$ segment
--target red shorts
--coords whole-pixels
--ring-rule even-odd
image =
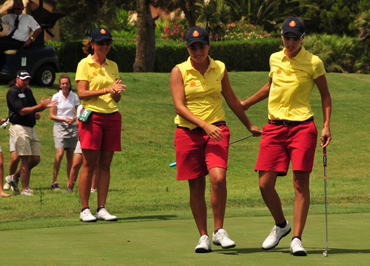
[[[230,134],[228,126],[220,126],[220,128],[224,137],[221,142],[213,142],[210,138],[203,130],[190,130],[181,128],[177,128],[176,130],[174,142],[175,146],[176,154],[177,180],[188,180],[193,179],[207,175],[209,170],[216,167],[227,169],[228,153]]]
[[[121,151],[121,126],[122,122],[120,113],[118,112],[111,114],[107,114],[92,112],[89,118],[88,122],[80,122],[78,132],[79,138],[81,145],[81,149],[97,150],[106,151]]]
[[[298,125],[290,126],[268,124],[264,126],[262,137],[260,144],[260,149],[255,169],[255,171],[267,171],[278,172],[278,176],[285,176],[288,171],[290,160],[292,163],[292,170],[297,171],[312,172],[315,152],[317,144],[317,130],[313,120]]]

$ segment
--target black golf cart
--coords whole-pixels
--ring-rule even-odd
[[[33,82],[41,86],[50,86],[54,84],[56,73],[59,69],[57,57],[53,46],[45,46],[44,41],[44,31],[46,31],[53,36],[47,29],[54,27],[55,22],[61,17],[65,15],[59,14],[51,16],[43,8],[43,0],[39,0],[39,7],[33,11],[36,20],[43,30],[31,45],[31,46],[27,48],[23,47],[18,50],[11,50],[5,51],[5,56],[3,68],[0,71],[0,80],[10,80],[15,78],[17,71],[23,69],[29,72],[32,77],[32,82]],[[48,24],[43,24],[42,22],[46,22]]]

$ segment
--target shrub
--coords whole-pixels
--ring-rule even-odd
[[[222,36],[221,40],[241,40],[258,39],[262,38],[271,37],[271,35],[267,33],[267,32],[262,29],[264,28],[260,26],[256,26],[249,24],[247,24],[246,21],[242,20],[237,22],[229,24],[224,27],[223,28],[224,35]]]
[[[162,38],[167,41],[173,40],[175,41],[184,42],[186,34],[189,28],[189,25],[186,19],[181,18],[177,18],[175,17],[174,19],[170,19],[168,25],[164,27],[164,31],[162,34]]]

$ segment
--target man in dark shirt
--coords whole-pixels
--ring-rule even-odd
[[[57,101],[51,101],[51,96],[47,99],[42,98],[41,102],[38,105],[29,86],[29,81],[31,77],[28,72],[24,70],[17,71],[16,84],[9,89],[7,96],[7,103],[9,111],[9,120],[12,124],[9,130],[12,139],[15,145],[16,152],[21,159],[21,168],[20,176],[22,184],[22,195],[32,196],[32,192],[29,188],[29,186],[31,171],[40,161],[41,145],[34,128],[36,121],[36,115],[40,115],[39,112],[56,105]],[[13,188],[15,193],[20,194],[17,186],[18,181],[13,179],[10,184]]]

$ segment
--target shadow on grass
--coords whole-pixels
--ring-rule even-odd
[[[215,252],[226,255],[235,255],[244,254],[259,253],[263,252],[274,253],[285,253],[289,254],[290,253],[289,249],[285,248],[276,248],[273,250],[265,251],[261,249],[263,248],[235,248],[237,249],[232,249],[212,250]],[[335,254],[366,254],[370,253],[370,249],[349,249],[333,248],[329,248],[328,251],[328,255]],[[313,250],[308,248],[307,250],[307,254],[309,255],[320,254],[322,255],[324,250],[326,249],[321,249]]]
[[[174,218],[177,218],[177,215],[153,215],[151,216],[138,216],[122,218],[121,218],[116,219],[122,221],[139,220],[170,220]]]

